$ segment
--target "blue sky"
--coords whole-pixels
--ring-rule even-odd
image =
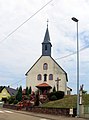
[[[88,54],[89,50],[88,46],[87,48],[85,47],[89,45],[89,1],[87,0],[54,0],[51,2],[43,9],[33,17],[24,24],[17,30],[14,33],[9,36],[8,35],[14,31],[20,25],[35,13],[43,6],[51,0],[48,0],[16,0],[0,0],[0,85],[10,85],[11,87],[15,87],[15,88],[21,85],[25,87],[26,80],[25,78],[25,74],[28,70],[35,62],[41,55],[41,49],[42,45],[41,44],[44,38],[45,33],[47,25],[47,19],[49,19],[49,32],[52,45],[53,45],[52,50],[52,56],[67,73],[68,75],[68,86],[72,88],[73,89],[73,93],[76,94],[76,54],[72,55],[68,57],[62,58],[63,57],[70,54],[74,53],[76,50],[76,23],[71,20],[72,17],[76,17],[79,21],[79,49],[86,48],[80,52],[80,85],[84,84],[84,90],[87,90],[89,94],[89,84],[88,80],[89,80],[88,76],[89,66],[89,58]]]

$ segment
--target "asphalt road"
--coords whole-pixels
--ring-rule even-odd
[[[84,120],[86,119],[78,118],[74,118],[68,117],[70,118],[66,117],[60,116],[55,116],[42,114],[38,114],[25,112],[11,110],[5,109],[0,109],[0,120]]]
[[[46,120],[46,119],[32,116],[19,113],[11,111],[12,110],[0,110],[0,120]]]

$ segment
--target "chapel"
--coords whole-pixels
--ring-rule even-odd
[[[48,92],[46,93],[53,91],[54,86],[56,89],[56,91],[62,91],[66,94],[72,90],[68,88],[70,87],[67,87],[67,85],[68,79],[67,74],[63,68],[59,65],[51,55],[52,44],[50,38],[49,32],[48,25],[47,26],[44,38],[42,44],[42,54],[39,58],[26,73],[25,76],[26,74],[26,86],[29,87],[31,86],[32,91],[40,90],[40,94],[41,94],[45,92]],[[66,90],[68,89],[69,91]]]

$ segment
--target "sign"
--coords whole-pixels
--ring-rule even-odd
[[[73,108],[71,109],[70,110],[69,114],[72,115],[73,115]]]

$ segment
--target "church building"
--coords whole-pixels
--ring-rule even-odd
[[[29,87],[31,86],[32,90],[33,91],[35,92],[36,90],[40,90],[41,95],[43,93],[45,92],[43,91],[49,92],[53,91],[54,86],[56,89],[56,91],[64,91],[65,94],[67,94],[67,83],[68,81],[67,74],[59,64],[55,61],[51,55],[51,51],[52,45],[50,39],[49,31],[48,28],[48,24],[47,27],[43,42],[42,43],[42,55],[40,57],[27,72],[25,75],[26,75],[26,86]]]

